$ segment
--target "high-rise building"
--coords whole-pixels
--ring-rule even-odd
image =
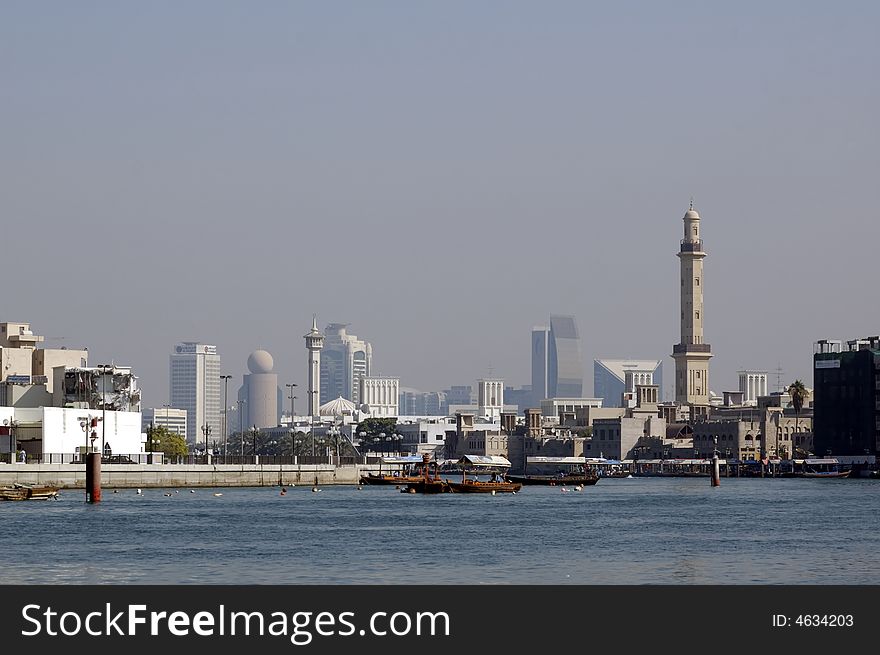
[[[180,409],[176,409],[165,406],[161,408],[149,408],[142,410],[142,429],[145,433],[149,428],[164,426],[170,431],[186,438],[187,420],[186,410]]]
[[[700,233],[700,218],[692,203],[683,218],[684,232],[677,255],[680,260],[680,343],[674,345],[672,356],[676,364],[675,399],[679,404],[700,407],[709,407],[709,360],[712,356],[710,344],[704,343],[703,334],[703,260],[706,256]]]
[[[538,326],[532,329],[532,402],[537,407],[543,399],[560,397],[573,398],[583,396],[583,364],[580,339],[575,317],[571,315],[551,315],[549,327]]]
[[[624,407],[622,400],[624,393],[635,394],[635,385],[656,385],[662,390],[662,362],[657,360],[606,359],[594,359],[594,397],[603,399],[603,407]]]
[[[346,332],[348,324],[332,323],[326,327],[324,334],[324,348],[320,363],[320,376],[321,396],[329,399],[343,397],[352,401],[357,405],[361,404],[360,397],[360,380],[371,375],[372,348],[368,342]]]
[[[822,340],[817,342],[814,355],[813,414],[814,451],[819,456],[833,455],[867,456],[880,454],[880,335],[850,341],[844,344],[835,340]]]
[[[170,403],[172,407],[187,410],[187,441],[194,445],[201,445],[206,442],[205,427],[208,428],[207,440],[214,441],[222,439],[221,422],[220,358],[216,346],[192,342],[181,342],[176,345],[174,351],[170,356]]]

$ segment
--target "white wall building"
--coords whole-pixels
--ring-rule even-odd
[[[739,386],[739,391],[743,393],[743,404],[757,406],[758,396],[764,396],[768,395],[767,381],[768,375],[768,371],[738,370]]]
[[[177,343],[170,357],[170,403],[172,407],[187,410],[187,441],[193,445],[205,443],[204,426],[210,426],[210,439],[222,439],[220,373],[220,359],[216,346],[192,342]]]
[[[497,379],[481,379],[477,381],[478,392],[477,411],[479,416],[494,421],[500,421],[501,414],[504,409],[504,384],[503,380]]]
[[[124,455],[145,453],[140,412],[122,412],[53,407],[23,408],[0,407],[0,426],[4,421],[13,426],[13,435],[0,440],[0,451],[9,453],[10,441],[14,439],[16,450],[23,450],[31,456],[53,454],[72,454],[85,452],[93,447],[95,451],[100,451],[103,440],[105,453]],[[90,419],[96,419],[96,427],[90,428]],[[96,438],[92,441],[90,433],[94,430]],[[80,423],[86,423],[85,431]]]
[[[361,404],[360,408],[363,413],[373,417],[397,417],[399,408],[399,378],[393,377],[365,377],[360,379],[360,392]]]

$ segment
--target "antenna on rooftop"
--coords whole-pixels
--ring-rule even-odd
[[[783,377],[783,370],[780,362],[776,369],[777,387],[777,391],[781,392],[784,390],[782,381]]]

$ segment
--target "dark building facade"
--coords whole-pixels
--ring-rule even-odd
[[[817,341],[814,356],[814,380],[813,417],[814,449],[817,455],[880,455],[880,337],[875,336],[845,342],[825,340]]]

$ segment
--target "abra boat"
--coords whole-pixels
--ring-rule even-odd
[[[449,493],[452,491],[449,482],[439,477],[439,464],[436,462],[431,462],[431,457],[428,453],[421,457],[422,465],[422,475],[415,480],[407,483],[405,487],[400,492],[416,494],[414,493],[430,494]],[[431,469],[431,464],[435,467],[432,475]]]
[[[506,480],[503,473],[512,465],[506,458],[498,456],[465,455],[459,462],[462,472],[462,482],[447,482],[453,493],[516,493],[523,487],[522,483]],[[467,471],[475,469],[489,471],[502,471],[501,473],[493,472],[491,481],[483,481],[467,478]]]
[[[423,474],[412,471],[415,466],[419,464],[423,464],[423,457],[419,456],[401,456],[399,457],[386,457],[380,458],[380,469],[378,473],[370,473],[360,476],[360,483],[370,485],[401,485],[418,482],[423,479]],[[410,472],[398,471],[382,474],[382,464],[391,465],[408,465],[410,468]]]
[[[8,500],[12,501],[19,500],[39,500],[56,499],[59,491],[58,487],[43,485],[34,485],[17,483],[10,487],[0,487],[0,500]]]
[[[527,485],[562,486],[584,486],[595,485],[601,478],[595,468],[608,461],[601,458],[569,457],[555,457],[531,456],[526,459],[526,471],[521,475],[507,475],[505,479]],[[528,474],[527,470],[528,464],[561,467],[572,467],[569,471],[552,475],[544,474]]]

